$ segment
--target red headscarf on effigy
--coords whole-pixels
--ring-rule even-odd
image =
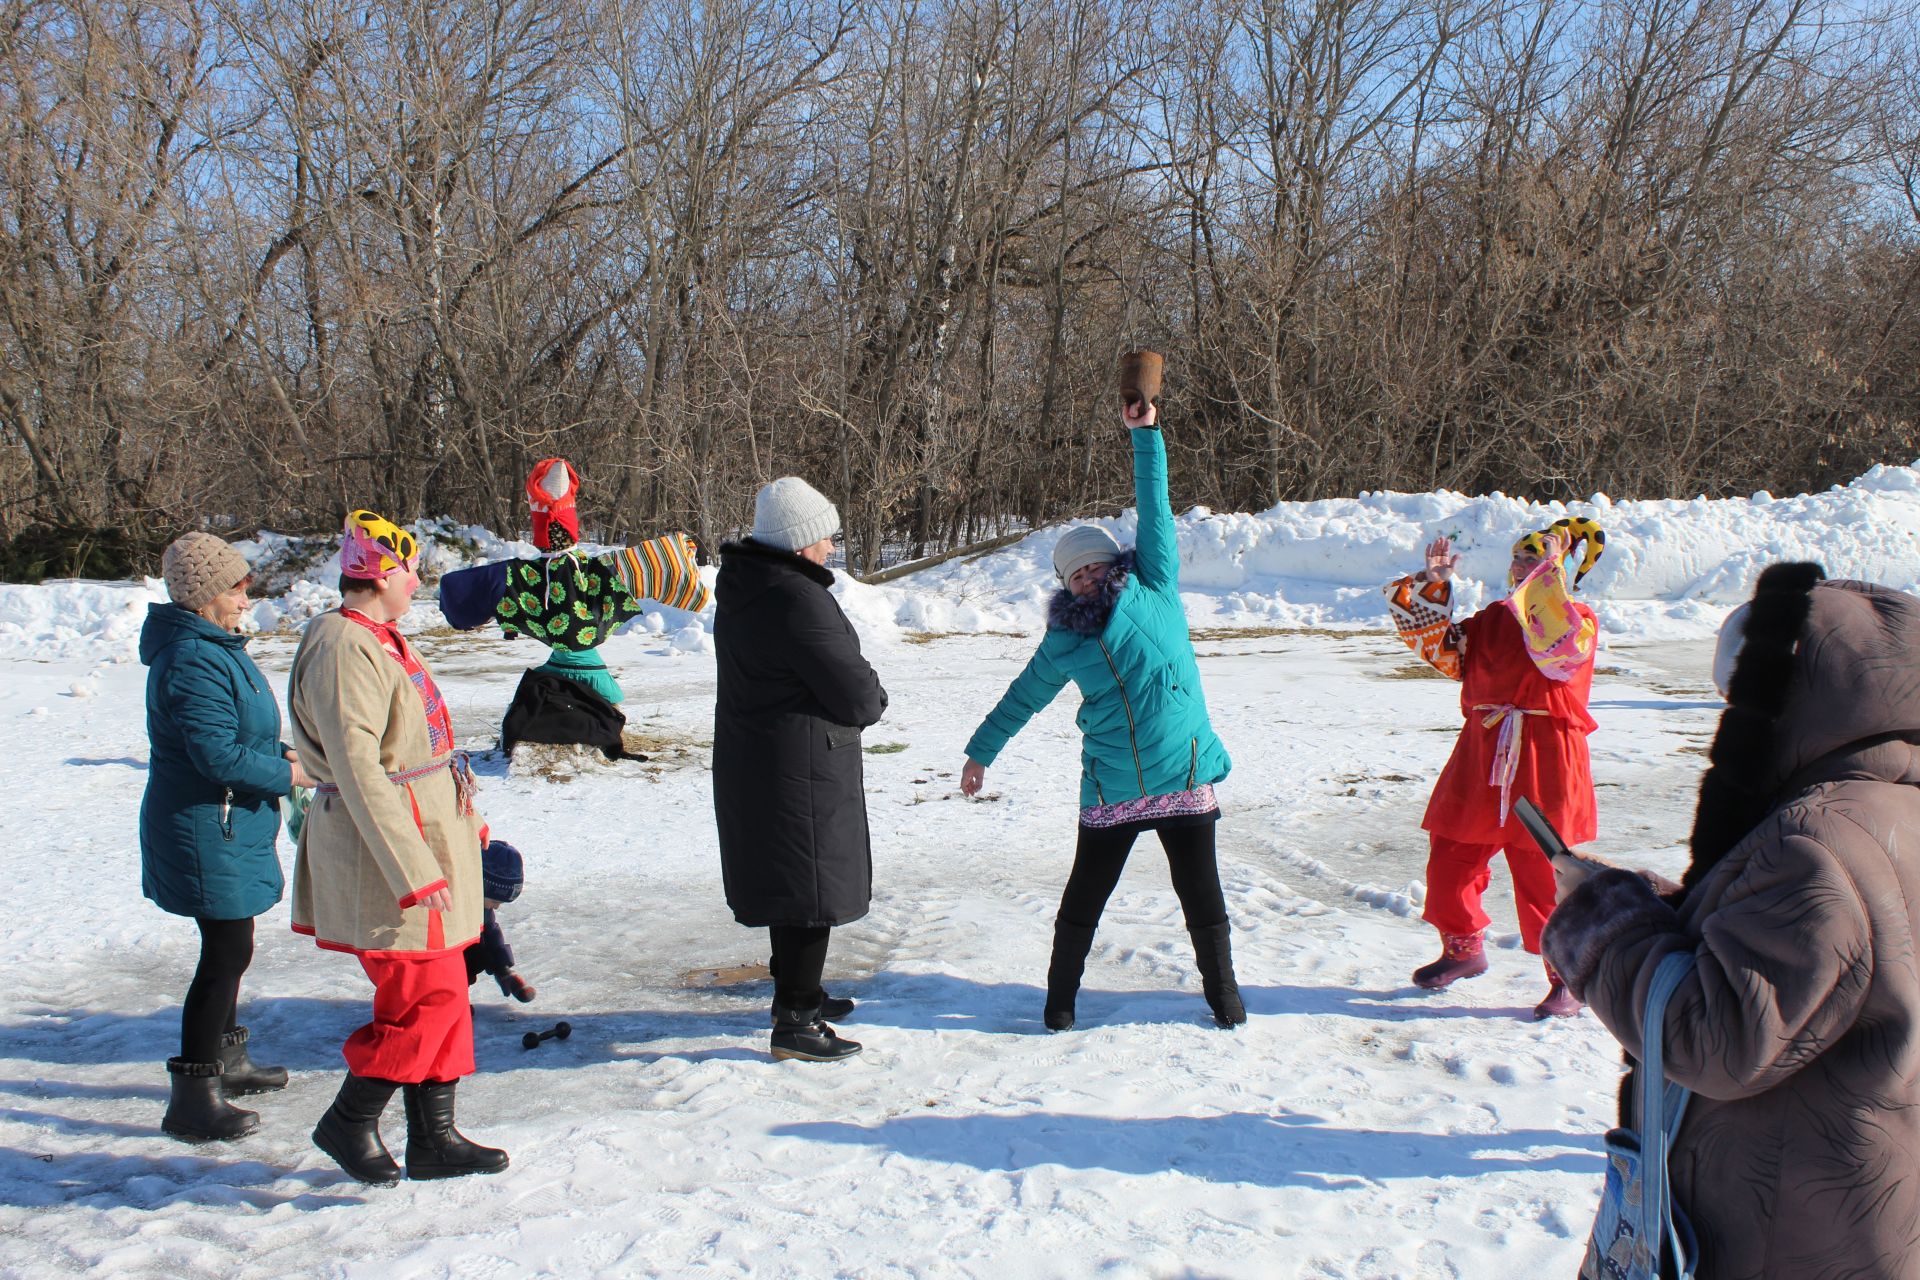
[[[558,523],[577,541],[579,532],[579,525],[576,500],[579,484],[577,475],[563,458],[548,458],[537,463],[529,475],[526,486],[532,513],[532,538],[536,547],[543,551],[550,549],[549,527],[553,523]]]

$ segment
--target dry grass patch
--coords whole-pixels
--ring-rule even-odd
[[[480,627],[462,632],[443,625],[407,633],[411,641],[426,643],[430,658],[481,653],[496,654],[508,652],[513,643],[493,629]],[[540,665],[529,661],[528,666]]]
[[[907,644],[926,645],[942,639],[979,637],[1024,638],[1027,633],[1013,631],[990,630],[986,631],[915,631],[906,633],[902,638]]]
[[[1338,628],[1303,626],[1231,626],[1191,628],[1190,633],[1191,640],[1209,642],[1282,637],[1309,637],[1346,639],[1366,637],[1384,637],[1396,635],[1395,631],[1372,628]]]
[[[1377,678],[1385,680],[1407,681],[1416,680],[1437,680],[1446,681],[1451,679],[1432,667],[1423,665],[1409,665],[1378,673]]]
[[[561,784],[587,774],[622,773],[656,779],[668,770],[692,767],[706,768],[712,742],[665,730],[628,728],[623,734],[622,749],[629,758],[612,762],[597,748],[573,744],[549,744],[525,742],[515,745],[509,768],[514,776],[530,776]]]
[[[568,744],[520,743],[515,746],[510,759],[509,771],[514,775],[537,777],[549,782],[560,783],[570,782],[584,773],[606,771],[616,766],[599,749]]]
[[[1721,701],[1718,691],[1708,687],[1683,685],[1659,682],[1648,682],[1646,687],[1654,692],[1670,697],[1694,701],[1717,702]]]
[[[692,761],[711,751],[712,742],[698,739],[689,734],[679,734],[655,728],[639,729],[628,727],[623,731],[622,740],[623,750],[630,756],[645,756],[649,762],[661,764]]]
[[[770,974],[765,963],[748,963],[744,964],[690,969],[678,975],[679,983],[684,989],[712,989],[743,985],[770,980]]]

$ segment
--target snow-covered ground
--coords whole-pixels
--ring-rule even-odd
[[[340,1078],[339,1040],[365,1017],[367,987],[355,964],[291,936],[284,905],[264,917],[242,1004],[261,1056],[295,1072],[289,1090],[254,1100],[264,1127],[238,1144],[184,1147],[158,1131],[195,930],[140,898],[135,820],[146,771],[142,676],[131,646],[157,582],[0,587],[0,828],[0,964],[0,1276],[511,1276],[524,1275],[1490,1277],[1571,1275],[1596,1199],[1619,1054],[1593,1017],[1536,1025],[1526,1015],[1546,987],[1537,961],[1520,951],[1502,873],[1496,873],[1493,971],[1444,993],[1418,993],[1405,976],[1435,950],[1420,915],[1423,800],[1460,724],[1456,686],[1423,677],[1385,627],[1377,589],[1438,532],[1467,544],[1467,604],[1490,598],[1510,539],[1558,513],[1500,498],[1386,495],[1182,519],[1183,572],[1211,709],[1236,765],[1223,787],[1222,864],[1251,1022],[1235,1034],[1211,1028],[1159,849],[1143,841],[1101,927],[1072,1034],[1048,1035],[1039,1021],[1051,916],[1072,853],[1077,752],[1069,694],[1014,740],[973,802],[956,788],[965,737],[1032,649],[1054,529],[994,555],[880,587],[840,586],[893,703],[866,741],[877,880],[873,914],[835,933],[828,986],[861,1002],[844,1029],[868,1050],[840,1066],[772,1062],[766,1055],[768,986],[713,973],[765,960],[764,937],[733,925],[721,896],[706,774],[714,669],[703,619],[653,612],[603,650],[628,692],[629,728],[657,740],[652,760],[513,773],[483,756],[484,810],[528,858],[527,890],[502,916],[537,1001],[522,1006],[475,987],[480,1074],[461,1089],[463,1126],[513,1153],[504,1176],[371,1189],[347,1180],[307,1139]],[[1843,490],[1796,499],[1579,505],[1608,525],[1611,550],[1588,582],[1610,631],[1593,697],[1603,854],[1675,873],[1718,704],[1706,680],[1712,628],[1768,559],[1803,555],[1904,588],[1920,583],[1920,475],[1884,467]],[[454,706],[463,744],[483,751],[536,644],[446,632],[427,601],[411,620]],[[321,565],[256,610],[255,654],[283,688],[298,616],[327,602]],[[526,1052],[519,1035],[565,1018],[573,1036]]]

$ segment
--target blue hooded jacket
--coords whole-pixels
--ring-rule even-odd
[[[210,919],[239,919],[259,915],[279,901],[285,885],[275,846],[280,819],[278,798],[291,792],[291,766],[283,755],[279,707],[264,675],[245,652],[246,637],[225,632],[193,612],[171,603],[152,604],[140,638],[140,658],[149,668],[146,697],[151,766],[139,821],[144,894],[169,913]]]
[[[1138,530],[1131,568],[1102,629],[1088,635],[1065,624],[1076,612],[1071,605],[1050,610],[1049,629],[1032,659],[978,728],[965,749],[968,759],[990,766],[1006,743],[1071,680],[1085,698],[1075,721],[1083,733],[1080,807],[1112,804],[1149,795],[1173,794],[1226,778],[1232,763],[1210,723],[1178,584],[1179,558],[1170,503],[1164,443],[1157,428],[1132,429]]]

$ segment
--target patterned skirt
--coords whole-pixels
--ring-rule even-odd
[[[1122,827],[1145,830],[1218,821],[1220,814],[1212,784],[1208,783],[1189,790],[1176,793],[1146,796],[1111,804],[1082,807],[1078,824],[1083,828],[1105,830]]]

